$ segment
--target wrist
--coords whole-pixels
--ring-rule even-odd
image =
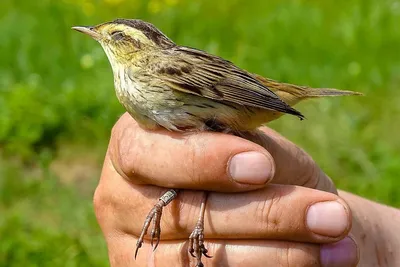
[[[400,247],[400,211],[397,209],[383,205],[377,203],[343,191],[339,191],[339,195],[346,201],[352,210],[353,224],[351,233],[358,245],[360,252],[360,266],[400,266],[400,255],[396,253],[396,248]]]

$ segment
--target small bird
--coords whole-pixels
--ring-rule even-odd
[[[101,44],[112,67],[117,98],[131,116],[144,128],[152,130],[161,126],[171,131],[185,132],[214,131],[234,134],[241,136],[245,133],[255,131],[260,125],[278,118],[284,114],[291,114],[303,120],[304,116],[292,106],[304,99],[327,96],[360,95],[360,93],[326,88],[319,89],[282,83],[248,72],[236,66],[232,62],[197,49],[177,45],[153,25],[139,19],[117,19],[94,26],[81,26],[72,28],[88,35]],[[151,244],[155,250],[160,240],[160,221],[163,207],[172,201],[178,194],[179,189],[170,189],[162,196],[147,216],[136,248],[135,259],[152,220],[154,224],[151,233]],[[200,215],[194,230],[189,238],[189,253],[196,259],[198,267],[203,266],[201,259],[202,255],[210,257],[204,245],[204,215],[206,200],[206,193],[200,207]]]

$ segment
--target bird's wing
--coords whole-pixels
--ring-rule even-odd
[[[188,93],[205,97],[219,101],[226,101],[245,106],[255,107],[265,109],[273,110],[294,115],[303,118],[302,114],[285,103],[275,94],[265,86],[258,81],[250,74],[234,65],[234,64],[219,57],[208,54],[205,52],[191,48],[177,46],[171,51],[165,51],[164,56],[166,57],[162,64],[158,64],[157,67],[153,68],[159,78],[160,78],[173,89]]]

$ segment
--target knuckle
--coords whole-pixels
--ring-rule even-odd
[[[124,197],[115,194],[105,186],[100,183],[97,187],[94,193],[93,200],[93,206],[95,215],[98,222],[107,240],[109,234],[113,234],[117,230],[122,230],[125,225],[127,215],[126,211],[132,207],[123,202]],[[136,215],[139,211],[133,205],[132,211]]]
[[[196,149],[191,149],[186,153],[185,158],[187,159],[184,164],[185,164],[185,172],[190,182],[197,184],[201,179],[199,173],[200,169],[198,166],[199,162],[198,155]]]
[[[303,245],[300,247],[298,243],[285,242],[281,242],[280,246],[277,249],[274,256],[274,261],[276,264],[276,266],[287,267],[308,267],[319,266],[319,262],[315,247],[311,247],[314,245]]]
[[[282,215],[280,202],[283,194],[280,190],[273,190],[270,194],[266,194],[266,197],[264,201],[261,201],[257,209],[258,210],[256,218],[258,218],[259,222],[262,227],[267,233],[272,234],[280,234],[282,226],[281,221]]]
[[[184,157],[186,160],[184,161],[185,167],[185,173],[188,177],[190,182],[197,184],[201,183],[205,178],[205,171],[207,167],[206,153],[204,147],[196,142],[190,142],[190,143]]]
[[[110,157],[115,169],[124,177],[129,176],[134,172],[133,164],[137,159],[136,155],[137,147],[137,139],[138,137],[134,121],[132,119],[128,113],[124,113],[118,120],[111,129],[111,133],[108,151]]]
[[[106,199],[104,191],[101,185],[98,185],[94,193],[93,198],[93,204],[96,217],[100,225],[101,224],[107,216],[108,210],[108,206],[109,208],[110,204]]]
[[[282,266],[295,267],[303,267],[301,266],[308,267],[319,266],[319,262],[318,257],[315,252],[311,247],[306,245],[301,247],[300,249],[297,244],[291,243],[287,243],[287,245],[285,249],[284,250],[285,257],[282,257],[286,263],[287,264]]]
[[[214,139],[213,141],[207,136],[202,137],[198,136],[189,139],[186,148],[187,148],[183,155],[186,160],[184,161],[185,167],[185,173],[188,177],[190,182],[199,185],[205,185],[219,188],[222,180],[221,177],[226,176],[226,168],[227,164],[225,159],[229,155],[223,150],[215,147]]]
[[[290,243],[286,242],[283,242],[280,247],[277,249],[275,257],[277,264],[277,266],[286,267],[290,267],[295,266],[291,264],[291,260],[292,256]]]
[[[113,138],[112,146],[110,150],[110,154],[112,162],[114,167],[121,176],[125,177],[131,177],[135,172],[135,166],[140,166],[140,158],[138,154],[139,149],[138,148],[137,136],[136,131],[132,128],[128,128],[124,127],[126,128],[115,130],[117,131]]]
[[[179,214],[172,214],[172,216],[178,216],[180,217],[179,222],[178,229],[186,229],[190,232],[198,217],[200,210],[200,206],[202,199],[204,196],[204,192],[187,192],[183,191],[180,197],[185,200],[185,202],[182,206],[180,211]]]
[[[192,266],[190,265],[191,261],[191,257],[189,255],[188,251],[188,247],[186,243],[181,243],[180,245],[176,246],[176,248],[175,252],[178,257],[177,256],[177,260],[178,258],[176,266],[183,266],[181,267],[188,266]]]
[[[127,127],[128,121],[129,117],[130,119],[130,115],[126,113],[124,113],[117,121],[113,126],[111,130],[111,137],[119,136],[122,130]]]

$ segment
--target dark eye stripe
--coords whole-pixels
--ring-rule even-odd
[[[111,33],[111,35],[112,39],[117,41],[118,40],[122,39],[124,36],[123,32],[121,31],[115,31]]]

